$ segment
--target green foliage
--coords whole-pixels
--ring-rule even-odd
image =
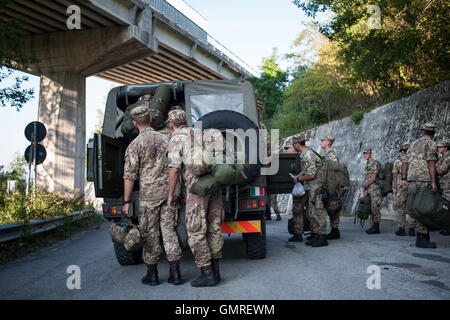
[[[25,50],[24,26],[25,22],[19,18],[12,18],[5,20],[0,17],[0,83],[12,75],[13,69],[20,69],[24,70],[28,65],[38,60],[32,56],[27,54]],[[8,86],[0,90],[0,103],[2,107],[9,105],[15,108],[18,112],[24,103],[33,98],[34,89],[23,89],[22,84],[28,80],[28,77],[24,76],[15,78],[15,84],[12,86]],[[11,0],[0,0],[0,12],[8,3],[15,2]]]
[[[18,192],[10,194],[1,193],[0,210],[0,225],[20,222],[25,223],[31,220],[38,219],[43,219],[85,209],[94,209],[91,203],[85,204],[84,196],[67,193],[66,194],[58,193],[54,193],[38,189],[36,190],[31,189],[28,198],[26,197],[25,192]]]
[[[246,79],[253,84],[258,99],[262,101],[265,107],[265,116],[270,119],[283,102],[283,92],[288,80],[288,73],[281,70],[276,61],[275,52],[271,57],[263,59],[263,64],[261,68],[262,72],[260,77],[249,77]]]
[[[365,112],[366,111],[358,111],[354,112],[351,116],[351,120],[356,124],[359,124],[362,120],[364,116]]]
[[[13,180],[17,182],[17,187],[18,191],[24,191],[25,187],[27,167],[27,163],[24,157],[18,153],[15,153],[13,161],[9,165],[9,170],[5,170],[4,166],[0,166],[0,194],[4,193],[6,193],[7,187],[7,180]],[[3,197],[0,195],[0,205],[1,205]]]

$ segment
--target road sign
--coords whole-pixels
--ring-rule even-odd
[[[34,126],[36,123],[36,142],[38,142],[42,141],[45,137],[47,132],[45,127],[42,123],[37,121],[33,121],[28,124],[25,129],[25,136],[31,143],[34,130]]]
[[[40,144],[36,144],[36,165],[41,163],[45,160],[46,156],[46,152],[45,148],[41,145]],[[26,150],[24,155],[27,162],[30,163],[33,161],[33,153],[34,151],[33,144],[29,145]]]

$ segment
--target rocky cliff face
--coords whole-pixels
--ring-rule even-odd
[[[450,110],[449,106],[450,96],[450,79],[431,88],[422,90],[410,96],[385,105],[365,114],[363,119],[359,124],[355,124],[349,117],[334,121],[310,130],[306,133],[309,138],[309,144],[315,151],[320,151],[320,139],[326,135],[332,135],[335,139],[333,147],[342,162],[346,163],[353,186],[346,196],[344,210],[349,213],[353,213],[356,209],[358,200],[361,195],[361,186],[364,175],[365,160],[362,153],[365,148],[371,147],[373,151],[373,157],[381,163],[392,162],[399,156],[398,148],[403,144],[412,142],[420,136],[420,128],[423,123],[431,122],[437,125],[437,132],[434,141],[450,140]],[[392,193],[383,199],[382,214],[387,215],[395,215]],[[285,212],[287,203],[287,196],[279,197],[280,210]],[[288,141],[293,137],[288,137],[284,142]]]

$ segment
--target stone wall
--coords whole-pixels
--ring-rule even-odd
[[[335,138],[333,147],[342,162],[346,163],[352,183],[351,189],[344,200],[344,210],[349,213],[354,213],[357,207],[357,202],[362,192],[361,188],[364,177],[365,162],[362,152],[367,147],[371,147],[373,151],[373,157],[382,163],[393,162],[399,155],[398,149],[402,144],[412,142],[420,136],[420,126],[426,122],[431,122],[437,125],[437,130],[434,141],[450,140],[450,79],[431,88],[422,90],[412,95],[377,108],[365,114],[363,119],[359,124],[355,124],[349,117],[334,121],[312,129],[305,133],[309,138],[308,144],[316,151],[321,152],[319,143],[322,136],[331,135]],[[382,215],[391,215],[395,214],[393,203],[393,195],[389,194],[382,202]],[[280,210],[285,212],[289,197],[280,195],[279,200]],[[283,145],[292,138],[288,137],[283,141]]]

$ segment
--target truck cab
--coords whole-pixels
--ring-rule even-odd
[[[104,202],[102,206],[104,218],[118,224],[137,224],[139,200],[138,196],[139,186],[136,182],[131,199],[130,212],[126,216],[121,213],[123,198],[123,179],[124,153],[130,141],[120,130],[127,107],[146,94],[154,94],[160,84],[168,85],[172,91],[168,107],[178,105],[185,107],[188,126],[194,127],[201,122],[203,129],[217,129],[224,133],[239,129],[246,131],[250,129],[259,130],[260,124],[254,90],[250,82],[243,80],[188,80],[183,81],[120,86],[110,90],[107,98],[102,133],[96,134],[89,141],[87,148],[87,179],[94,182],[96,197],[104,197]],[[223,234],[241,233],[245,244],[247,257],[251,259],[260,259],[266,257],[265,214],[266,210],[271,210],[267,206],[268,193],[290,193],[293,187],[289,173],[299,173],[300,163],[298,154],[278,153],[276,149],[272,154],[279,158],[279,169],[275,175],[261,175],[263,166],[259,160],[250,165],[250,170],[244,182],[238,185],[227,186],[222,190],[225,218],[222,228]],[[118,243],[114,243],[117,258],[120,264],[138,263],[140,257],[139,252],[126,253]],[[177,231],[181,246],[187,248],[187,235],[184,218],[184,207],[180,207]],[[250,139],[236,137],[234,147],[239,148],[247,153],[254,147]],[[257,149],[261,145],[258,140]]]

